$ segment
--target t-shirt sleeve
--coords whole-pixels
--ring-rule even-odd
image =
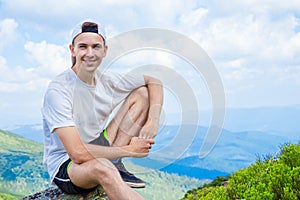
[[[126,93],[130,92],[135,89],[141,86],[145,85],[145,83],[144,76],[140,74],[129,73],[125,74],[113,73],[109,73],[105,81],[109,86],[110,84],[110,88],[113,88],[113,90],[118,92],[119,93]]]
[[[144,85],[145,85],[144,75],[140,74],[129,73],[125,74],[121,74],[113,72],[105,72],[107,73],[103,76],[102,76],[107,93],[111,96],[113,104],[117,104],[116,105],[126,98],[133,90]]]
[[[72,104],[71,99],[66,92],[60,90],[52,89],[51,89],[46,92],[44,99],[44,104],[42,110],[43,117],[46,121],[50,130],[50,132],[53,132],[55,128],[70,126],[75,126],[75,125],[72,114]]]

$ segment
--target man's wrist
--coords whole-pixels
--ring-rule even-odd
[[[119,147],[122,152],[121,151],[122,157],[132,157],[133,152],[132,151],[132,147],[131,149],[130,145],[125,145],[127,146],[123,146]]]
[[[160,118],[161,108],[162,110],[162,105],[160,104],[152,104],[151,106],[150,104],[149,112],[149,116],[153,118],[154,119],[158,119]]]

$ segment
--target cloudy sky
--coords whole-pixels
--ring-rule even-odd
[[[21,123],[31,123],[40,121],[40,109],[42,102],[42,98],[48,83],[54,76],[70,66],[70,57],[68,49],[70,38],[69,33],[73,26],[83,19],[91,18],[96,19],[105,25],[108,38],[112,38],[125,32],[143,28],[155,28],[171,30],[184,35],[199,44],[212,60],[222,80],[226,99],[226,107],[245,107],[280,106],[300,104],[300,0],[288,0],[284,1],[276,0],[218,0],[204,1],[190,0],[186,1],[178,0],[154,0],[150,1],[140,0],[125,0],[121,1],[113,0],[67,0],[63,1],[51,0],[0,0],[0,114],[0,127]],[[154,57],[165,66],[170,65],[178,59],[158,51]],[[129,60],[135,60],[136,56],[129,56],[125,62],[138,65]],[[193,73],[187,74],[188,79],[193,79]],[[195,82],[191,82],[192,87],[196,90]],[[196,96],[201,96],[201,92],[195,91]],[[184,69],[178,68],[179,72],[185,73]]]

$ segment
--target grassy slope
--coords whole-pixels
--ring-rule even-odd
[[[170,174],[163,172],[158,171],[145,168],[135,165],[126,162],[126,166],[128,170],[132,172],[139,177],[146,181],[146,189],[137,189],[138,192],[143,195],[146,199],[157,200],[181,199],[187,191],[195,186],[198,187],[208,181],[201,181],[197,179],[184,176],[179,176],[175,174]]]
[[[42,164],[43,145],[26,139],[14,134],[4,131],[0,131],[0,165],[4,167],[0,167],[0,192],[5,193],[12,195],[21,196],[29,192],[33,192],[44,189],[47,182],[48,176]]]
[[[185,200],[206,199],[220,199],[224,200],[231,199],[263,199],[286,200],[300,200],[300,194],[300,142],[297,144],[286,144],[282,146],[279,152],[274,155],[269,155],[257,159],[256,163],[252,164],[246,168],[237,171],[230,175],[230,177],[225,187],[223,186],[224,182],[218,186],[207,185],[207,187],[203,187],[191,190],[185,195]]]
[[[26,139],[14,134],[0,130],[0,199],[18,199],[22,196],[25,196],[43,190],[49,186],[48,175],[42,164],[43,145]],[[148,199],[161,199],[159,200],[168,199],[178,199],[182,198],[185,192],[190,189],[202,185],[203,181],[186,177],[182,177],[177,175],[173,175],[162,172],[150,170],[127,162],[127,167],[132,171],[136,173],[139,172],[144,172],[137,175],[147,181],[147,188],[137,190]]]
[[[24,138],[12,133],[0,130],[0,153],[6,153],[18,151],[25,153],[35,153],[43,151],[43,145],[30,140]]]

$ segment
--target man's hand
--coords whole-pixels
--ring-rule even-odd
[[[151,145],[154,144],[154,140],[152,139],[142,139],[137,137],[133,137],[130,142],[129,145],[124,147],[125,150],[129,151],[132,157],[136,157],[139,158],[148,156],[149,153],[151,148]]]

